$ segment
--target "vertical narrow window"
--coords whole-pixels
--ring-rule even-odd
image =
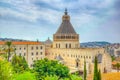
[[[59,43],[59,47],[60,49],[60,45]]]
[[[33,56],[34,54],[32,51],[31,55]]]
[[[56,43],[56,47],[57,49],[57,45]]]
[[[38,46],[36,46],[36,50],[38,50]]]
[[[42,52],[39,53],[42,55]]]
[[[79,64],[77,60],[76,63],[76,67],[79,67]]]
[[[71,44],[69,44],[69,48],[71,48]]]
[[[43,49],[42,45],[40,48],[41,49]]]
[[[31,50],[33,50],[33,47],[31,47]]]
[[[38,52],[36,52],[36,55],[38,55]]]
[[[67,45],[66,43],[66,47],[67,49]]]

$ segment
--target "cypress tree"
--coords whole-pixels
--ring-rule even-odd
[[[86,61],[84,61],[84,80],[86,80],[87,73],[86,66]]]
[[[98,64],[97,57],[95,55],[94,66],[94,75],[93,80],[98,80]]]
[[[98,76],[98,80],[101,80],[101,72],[99,68]]]

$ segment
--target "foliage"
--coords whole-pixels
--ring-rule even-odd
[[[98,75],[98,80],[101,80],[101,72],[99,68]]]
[[[42,80],[58,80],[59,77],[55,75],[54,76],[50,75],[52,76],[47,76]]]
[[[97,57],[95,55],[94,66],[94,76],[93,80],[98,80],[98,64]]]
[[[115,56],[111,56],[113,62],[115,60]]]
[[[101,80],[101,74],[100,69],[98,72],[98,61],[96,56],[95,55],[94,66],[94,75],[93,80]]]
[[[86,61],[84,61],[84,80],[86,80],[87,74],[86,65]]]
[[[12,68],[9,62],[2,60],[0,60],[0,80],[13,80],[12,77],[13,73],[12,75]]]
[[[8,48],[8,55],[7,56],[9,62],[10,55],[10,51],[12,50],[10,50],[12,43],[13,42],[8,41],[4,44],[6,44]]]
[[[74,75],[70,75],[70,80],[82,80],[82,77],[81,77]]]
[[[120,63],[118,63],[114,66],[117,68],[117,72],[119,72],[120,64]]]
[[[33,69],[36,73],[36,78],[39,79],[39,80],[45,78],[43,77],[54,75],[59,76],[59,78],[63,78],[68,76],[69,74],[69,69],[65,66],[62,64],[58,63],[58,61],[49,60],[47,59],[42,59],[44,60],[39,60],[34,62]]]
[[[20,56],[18,56],[15,54],[12,58],[11,64],[12,62],[13,69],[15,72],[16,73],[20,73],[26,71],[24,70],[28,70],[28,65],[24,57]]]
[[[22,73],[18,74],[15,74],[14,76],[14,80],[36,80],[35,77],[36,76],[32,73],[27,71],[27,72]]]
[[[76,75],[71,74],[70,76],[69,74],[69,77],[59,79],[59,77],[55,75],[53,76],[48,76],[43,79],[44,80],[82,80],[82,77],[80,77]]]

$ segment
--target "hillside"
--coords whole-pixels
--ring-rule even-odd
[[[103,47],[107,45],[110,45],[111,43],[103,41],[98,42],[94,41],[96,42],[90,42],[80,43],[80,46],[83,47]]]

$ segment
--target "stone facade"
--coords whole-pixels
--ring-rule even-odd
[[[13,53],[16,53],[16,55],[20,55],[25,57],[25,58],[28,63],[29,67],[32,67],[33,63],[34,60],[38,60],[46,58],[45,57],[45,45],[43,43],[37,42],[23,41],[25,42],[21,41],[12,41],[12,48],[15,49],[15,52],[10,51]],[[7,41],[0,41],[0,48],[6,48],[5,43]]]
[[[23,42],[21,41],[17,42],[13,41],[12,44],[12,46],[16,49],[15,51],[17,55],[19,55],[24,56],[27,61],[29,65],[29,67],[32,67],[34,59],[35,60],[39,60],[45,58],[45,57],[51,60],[57,60],[61,63],[64,64],[69,67],[71,73],[74,72],[79,71],[83,72],[84,68],[84,61],[86,61],[86,63],[87,73],[89,74],[93,73],[94,67],[94,59],[96,55],[98,59],[99,66],[98,66],[102,73],[103,72],[110,72],[111,70],[111,59],[110,55],[106,52],[104,48],[80,48],[80,42],[79,34],[76,33],[71,23],[70,22],[70,17],[67,12],[67,10],[66,9],[65,13],[62,18],[62,22],[59,28],[55,34],[53,34],[53,43],[48,37],[48,41],[47,39],[44,44],[39,42],[33,42],[27,41]],[[5,41],[0,41],[0,47],[3,47],[5,43]]]
[[[51,48],[47,48],[46,51],[46,57],[49,59],[53,60],[57,60],[69,67],[71,73],[77,71],[79,71],[83,72],[84,68],[84,61],[86,61],[87,71],[87,73],[91,74],[92,72],[93,74],[94,68],[94,60],[95,56],[98,56],[99,68],[100,70],[101,68],[101,72],[110,72],[111,70],[111,59],[110,55],[106,52],[104,48],[80,48],[79,36],[80,35],[76,33],[71,23],[70,22],[70,17],[67,13],[67,11],[65,11],[65,13],[62,18],[62,22],[59,28],[55,34],[53,34],[53,43]]]

